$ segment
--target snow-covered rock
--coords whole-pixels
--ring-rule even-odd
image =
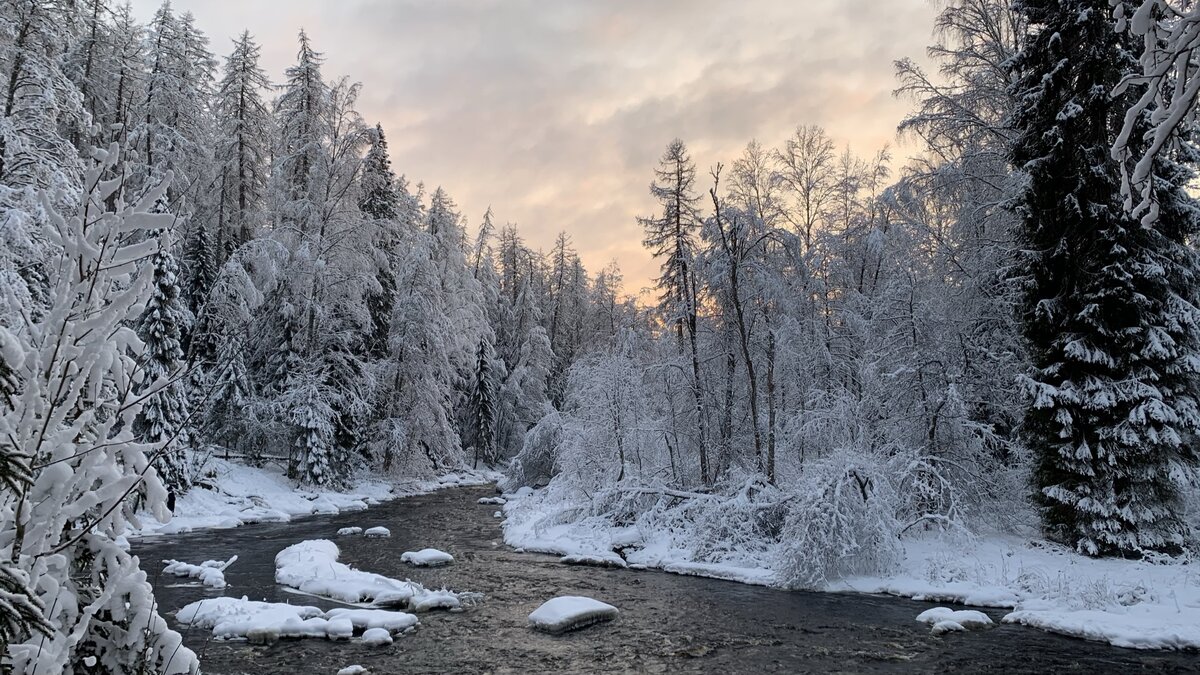
[[[362,636],[361,640],[363,644],[370,646],[386,646],[393,644],[393,639],[391,635],[387,630],[380,628],[373,628],[365,631]]]
[[[363,532],[363,536],[371,538],[386,538],[391,536],[390,530],[388,528],[381,526],[377,526],[369,528]]]
[[[935,629],[939,623],[950,622],[959,625],[961,629],[972,629],[990,626],[994,623],[989,616],[977,610],[955,610],[945,607],[937,607],[924,611],[915,618],[919,622],[933,625]]]
[[[930,632],[934,635],[942,635],[951,632],[962,632],[967,629],[961,624],[952,620],[941,620],[934,623]]]
[[[337,671],[336,675],[366,675],[369,671],[361,665],[357,664],[345,667]],[[390,642],[390,635],[389,637],[389,644]]]
[[[436,608],[461,609],[460,595],[447,590],[432,591],[413,581],[401,581],[380,575],[355,569],[337,560],[340,553],[336,544],[328,540],[309,540],[287,547],[276,555],[276,582],[303,592],[348,603],[372,603],[380,607],[425,611]]]
[[[496,511],[492,514],[494,518],[502,518],[504,514],[500,511]]]
[[[547,601],[531,613],[528,618],[531,627],[545,632],[556,634],[585,627],[592,624],[617,618],[618,610],[613,606],[594,599],[580,596],[560,596]]]
[[[235,555],[226,561],[216,561],[210,560],[197,565],[175,560],[164,560],[164,574],[169,574],[179,577],[197,578],[203,585],[216,589],[222,589],[227,586],[224,576],[224,571],[239,558]]]
[[[347,527],[340,528],[337,532],[337,536],[348,536],[359,535],[363,533],[363,528],[355,526]]]
[[[412,551],[404,552],[401,556],[401,561],[416,566],[437,566],[446,565],[454,562],[453,556],[441,550],[430,548],[426,548],[419,551]]]
[[[418,625],[419,621],[415,615],[403,612],[370,609],[334,608],[328,611],[325,616],[331,620],[339,620],[346,621],[356,629],[363,630],[379,629],[394,633],[405,631]]]
[[[478,499],[478,504],[485,505],[505,505],[508,501],[503,497],[486,497]]]
[[[615,553],[606,554],[599,552],[591,554],[575,554],[563,556],[559,559],[561,563],[572,565],[581,565],[603,567],[626,568],[627,562]]]
[[[212,628],[214,638],[221,639],[245,638],[256,643],[270,642],[283,638],[319,638],[335,640],[348,639],[358,630],[378,629],[388,633],[406,631],[418,625],[420,621],[412,614],[384,610],[339,608],[324,612],[316,607],[252,601],[247,598],[220,597],[207,599],[188,604],[177,613],[176,618],[182,624],[202,628]]]

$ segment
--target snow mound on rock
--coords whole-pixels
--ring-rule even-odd
[[[961,624],[957,622],[949,620],[943,620],[934,623],[931,632],[934,635],[942,635],[951,632],[962,632],[967,629]]]
[[[623,568],[627,567],[627,562],[615,553],[607,554],[600,552],[588,554],[573,554],[560,557],[560,563],[571,565],[581,565],[590,566]]]
[[[335,609],[325,612],[316,607],[254,601],[245,598],[222,597],[202,600],[188,604],[177,613],[177,620],[182,624],[203,628],[212,628],[214,639],[229,639],[243,638],[256,643],[272,642],[284,638],[321,638],[333,640],[349,639],[358,630],[379,629],[389,633],[406,631],[418,625],[419,621],[415,615],[400,612],[365,609]]]
[[[350,527],[346,527],[340,528],[337,532],[337,536],[345,536],[358,535],[363,533],[363,528],[354,526]]]
[[[454,562],[453,556],[441,550],[430,548],[426,548],[419,551],[414,551],[404,552],[401,557],[401,561],[416,566],[437,566],[449,564]]]
[[[379,628],[372,628],[364,632],[361,639],[363,644],[370,646],[386,646],[393,644],[393,639],[391,635],[387,630]]]
[[[547,601],[531,613],[528,618],[531,626],[536,629],[553,634],[557,634],[585,627],[595,623],[612,620],[618,615],[617,608],[594,599],[580,596],[560,596]]]
[[[485,497],[483,498],[479,498],[477,503],[481,505],[504,505],[508,502],[505,498],[501,497]]]
[[[986,627],[993,624],[992,619],[982,612],[974,610],[955,610],[945,607],[937,607],[925,611],[918,615],[916,621],[932,625],[932,633],[938,635],[946,633]]]
[[[460,595],[447,590],[432,591],[415,582],[399,580],[355,569],[337,560],[340,553],[336,544],[328,540],[309,540],[287,547],[276,555],[276,582],[303,592],[348,603],[372,603],[377,606],[422,611],[438,608],[449,609],[461,609]]]
[[[356,664],[356,665],[347,666],[337,671],[336,675],[365,675],[369,672],[365,667]],[[390,635],[389,637],[389,644],[390,642]]]
[[[363,532],[364,536],[374,538],[386,538],[391,536],[390,530],[387,527],[377,526],[368,529]]]

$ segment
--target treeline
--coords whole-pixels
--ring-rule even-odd
[[[157,613],[145,576],[119,542],[138,509],[166,518],[168,503],[201,479],[206,458],[216,454],[253,462],[275,462],[304,484],[330,486],[364,469],[404,478],[470,466],[495,465],[521,449],[526,431],[564,398],[571,366],[581,355],[604,348],[639,317],[615,265],[589,274],[566,234],[547,253],[527,246],[514,226],[495,223],[490,211],[471,229],[445,189],[428,190],[394,174],[383,128],[367,123],[355,108],[361,85],[324,74],[322,55],[300,31],[296,60],[277,80],[260,68],[260,46],[244,32],[220,60],[192,16],[163,3],[146,26],[135,20],[130,7],[105,1],[1,0],[0,13],[0,472],[4,487],[0,534],[0,633],[17,670],[111,672],[190,672],[197,662]]]
[[[565,404],[541,421],[509,474],[514,483],[550,484],[550,523],[596,517],[618,528],[632,523],[707,562],[773,567],[785,582],[809,587],[850,571],[882,572],[894,560],[897,535],[931,529],[972,530],[1040,524],[1048,536],[1087,554],[1179,553],[1194,541],[1188,525],[1196,491],[1197,365],[1197,201],[1187,193],[1197,157],[1191,126],[1180,126],[1153,159],[1153,221],[1126,212],[1123,167],[1112,150],[1127,124],[1134,126],[1127,152],[1138,158],[1160,120],[1133,107],[1143,92],[1120,86],[1138,70],[1141,38],[1115,30],[1108,0],[952,0],[939,15],[930,55],[940,70],[935,78],[908,59],[897,62],[898,93],[916,104],[899,129],[922,143],[925,152],[893,175],[887,153],[865,160],[841,150],[819,129],[805,126],[773,149],[752,140],[733,162],[700,172],[679,139],[667,146],[649,188],[661,209],[643,220],[647,247],[661,263],[656,331],[630,331],[608,351],[589,355],[571,370]],[[678,488],[722,497],[680,499]]]

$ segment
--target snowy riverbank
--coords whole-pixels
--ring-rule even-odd
[[[1007,536],[978,537],[929,535],[903,538],[901,552],[887,574],[843,577],[823,584],[822,591],[881,593],[934,602],[1012,609],[1003,620],[1123,647],[1150,649],[1200,649],[1200,563],[1188,560],[1164,560],[1160,562],[1086,558],[1058,545],[1036,539]],[[635,525],[620,527],[601,517],[572,518],[559,504],[547,503],[544,493],[525,490],[506,497],[504,528],[506,543],[517,548],[569,557],[563,561],[650,568],[761,585],[781,585],[775,568],[778,558],[769,545],[743,547],[704,554],[676,543],[687,538]]]
[[[316,490],[297,485],[296,481],[287,478],[281,470],[271,467],[254,467],[213,457],[205,463],[205,479],[176,501],[173,518],[162,524],[147,513],[139,514],[141,528],[130,533],[130,537],[172,534],[204,529],[229,528],[255,522],[288,522],[297,517],[363,510],[387,500],[431,492],[443,488],[485,484],[496,481],[495,472],[468,470],[451,473],[429,480],[388,481],[372,475],[365,475],[354,481],[344,490]]]

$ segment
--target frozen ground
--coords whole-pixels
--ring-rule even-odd
[[[133,532],[131,536],[181,533],[204,529],[236,527],[247,523],[268,522],[287,522],[298,517],[364,510],[385,500],[427,493],[443,488],[486,484],[496,479],[496,474],[486,471],[465,471],[447,474],[435,480],[391,482],[377,476],[363,476],[345,490],[312,490],[301,487],[275,467],[258,468],[213,457],[206,462],[202,482],[177,500],[173,516],[167,523],[160,523],[147,513],[140,514],[141,529]]]
[[[1040,539],[1005,536],[979,537],[930,535],[902,539],[903,553],[888,573],[874,576],[851,576],[828,581],[823,590],[888,594],[925,601],[1010,609],[1003,620],[1124,647],[1151,649],[1200,649],[1200,563],[1187,559],[1139,560],[1091,559]],[[594,517],[571,518],[570,511],[546,502],[541,493],[506,495],[504,530],[506,543],[520,550],[564,555],[563,562],[613,564],[618,556],[631,568],[653,568],[675,573],[712,577],[759,585],[781,585],[775,568],[778,559],[767,545],[734,547],[702,553],[681,544],[670,532],[613,526],[610,519]]]

